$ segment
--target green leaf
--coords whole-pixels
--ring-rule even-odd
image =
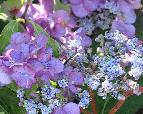
[[[17,85],[15,84],[17,83],[12,83],[8,85],[7,84],[7,88],[8,88],[13,91],[16,92],[18,89]]]
[[[8,20],[8,16],[4,13],[0,13],[0,19],[4,20]]]
[[[126,101],[125,103],[117,113],[118,114],[136,114],[137,111],[141,108],[143,108],[143,95],[137,96],[133,95],[135,96],[130,96]],[[142,114],[141,112],[140,114]]]
[[[36,37],[37,36],[41,34],[44,34],[49,37],[48,33],[39,25],[31,21],[30,22],[32,25],[34,29],[34,33]]]
[[[10,10],[18,8],[18,9],[22,7],[25,1],[26,0],[8,0],[4,2],[3,2],[2,6],[3,6],[5,10]]]
[[[21,24],[14,20],[13,20],[9,22],[2,31],[0,38],[0,53],[2,53],[5,49],[6,47],[9,43],[11,36],[13,33],[23,31],[23,26]]]
[[[31,21],[30,22],[33,26],[35,34],[35,36],[42,34],[45,34],[48,38],[48,40],[47,47],[51,47],[53,49],[54,55],[55,57],[59,57],[59,46],[58,42],[54,40],[54,39],[50,37],[48,33],[39,25]]]
[[[3,112],[5,114],[25,114],[25,110],[21,107],[18,106],[19,101],[17,97],[16,98],[16,93],[9,89],[10,88],[5,87],[3,88],[1,88],[0,91],[0,112],[2,113]]]
[[[4,2],[5,1],[7,0],[0,0],[0,4]]]
[[[0,114],[6,114],[4,112],[0,112]]]
[[[54,38],[49,37],[47,46],[52,48],[54,53],[55,58],[56,57],[59,57],[59,46],[58,42],[53,39]]]
[[[58,10],[63,10],[70,11],[70,5],[68,4],[64,4],[59,1],[61,0],[55,0],[55,9]]]
[[[142,11],[138,11],[137,14],[137,19],[135,24],[136,30],[136,34],[138,38],[139,36],[139,39],[143,40],[143,12]]]
[[[56,88],[57,86],[57,82],[50,80],[51,85]]]

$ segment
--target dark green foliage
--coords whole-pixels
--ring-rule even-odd
[[[5,88],[1,88],[0,91],[0,112],[4,112],[4,114],[25,114],[25,113],[24,109],[18,106],[19,101],[17,97],[16,98],[16,93],[8,88],[4,87]]]

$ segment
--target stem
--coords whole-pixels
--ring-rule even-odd
[[[125,91],[124,97],[125,95],[125,100],[119,100],[115,106],[113,107],[109,113],[110,114],[115,114],[121,107],[125,102],[126,99],[134,93],[130,90],[126,92]]]
[[[84,109],[81,108],[81,113],[86,114],[90,114],[90,112],[88,110]]]
[[[102,112],[101,114],[104,114],[105,109],[109,99],[108,97],[105,102],[103,107]]]
[[[91,106],[93,114],[97,114],[96,103],[94,93],[92,90],[92,89],[89,88],[89,92],[91,99],[92,97],[91,102]]]
[[[73,60],[77,57],[78,53],[75,54],[71,57],[65,61],[64,65],[65,65],[71,60]]]
[[[121,107],[124,103],[127,98],[132,95],[133,95],[133,91],[130,91],[130,90],[126,92],[125,95],[125,100],[121,100],[117,102],[117,104],[113,107],[109,113],[110,114],[115,114]],[[143,86],[141,86],[140,88],[139,86],[139,91],[143,93]]]
[[[123,104],[124,104],[125,100],[119,100],[115,106],[113,107],[109,113],[110,114],[115,114],[120,108]]]

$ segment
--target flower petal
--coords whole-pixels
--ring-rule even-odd
[[[119,2],[119,6],[120,10],[123,14],[124,18],[123,16],[125,22],[128,23],[132,24],[133,23],[134,23],[136,19],[136,15],[134,10],[131,6],[130,4],[123,0],[120,0]]]
[[[35,75],[34,71],[29,68],[30,67],[24,66],[16,66],[13,68],[13,72],[11,76],[12,78],[12,79],[16,81],[17,85],[23,88],[31,88],[33,83],[35,83],[36,82]]]
[[[63,109],[66,113],[67,114],[80,114],[80,109],[78,105],[74,103],[71,102],[67,104],[63,107]]]
[[[79,4],[81,5],[72,5],[72,10],[74,14],[78,17],[82,17],[80,18],[87,16],[90,12],[85,9],[83,5],[84,4]]]
[[[3,86],[11,83],[12,81],[11,76],[10,78],[10,74],[7,68],[5,68],[0,62],[0,86]]]
[[[130,24],[126,24],[122,21],[120,20],[114,20],[112,24],[112,30],[114,31],[118,30],[125,35],[131,38],[135,36],[135,27],[134,26]]]
[[[92,0],[84,0],[83,4],[86,10],[90,11],[94,11],[97,7],[99,5]]]
[[[74,4],[78,4],[82,3],[82,0],[69,0],[71,2],[69,3],[76,5]]]
[[[49,61],[48,62],[50,71],[56,73],[54,74],[61,73],[63,71],[64,67],[64,66],[61,61],[55,58],[53,58]]]
[[[53,0],[39,0],[40,4],[47,13],[53,12],[54,8],[54,4]]]
[[[134,9],[138,9],[142,7],[141,0],[128,0],[128,1],[132,6]]]
[[[71,71],[69,78],[69,82],[70,80],[73,84],[77,85],[81,85],[83,82],[84,81],[82,73],[78,72],[74,72],[76,71],[72,72]]]

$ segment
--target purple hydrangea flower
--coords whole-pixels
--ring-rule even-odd
[[[3,86],[11,83],[12,81],[11,76],[10,78],[11,72],[8,68],[9,67],[6,67],[3,63],[3,57],[0,57],[0,86]]]
[[[84,79],[82,73],[77,71],[71,67],[66,67],[63,72],[63,75],[58,77],[64,79],[65,79],[67,85],[66,86],[62,86],[64,89],[65,87],[70,89],[71,92],[76,93],[77,93],[77,86],[82,85],[84,81]],[[60,86],[61,86],[61,85],[59,82]]]
[[[11,78],[16,81],[17,85],[23,88],[31,88],[32,84],[34,84],[36,81],[35,77],[35,73],[32,69],[27,66],[17,66],[13,67],[13,73],[11,74]]]
[[[99,4],[100,0],[68,0],[70,1],[73,13],[78,17],[82,17],[81,18],[86,16],[97,8]]]
[[[60,60],[53,57],[52,58],[51,51],[52,50],[48,50],[48,53],[47,51],[42,53],[38,56],[38,61],[42,64],[43,70],[42,69],[39,73],[39,75],[44,82],[49,82],[50,79],[55,79],[57,74],[62,72],[64,68],[64,66]]]
[[[83,30],[81,29],[83,28],[80,28],[74,32],[70,32],[65,36],[60,38],[61,41],[64,45],[65,46],[69,49],[78,51],[85,48],[90,47],[90,46],[92,43],[91,38],[87,36]]]
[[[63,36],[69,31],[72,30],[70,29],[75,27],[75,23],[73,19],[69,14],[69,13],[63,10],[58,10],[51,15],[53,22],[54,20],[54,26],[50,29],[52,29],[52,35],[58,38],[62,37]]]
[[[131,24],[124,23],[123,21],[117,18],[116,17],[116,21],[115,19],[112,23],[112,30],[114,31],[118,30],[119,31],[130,38],[134,37],[135,35],[135,27]]]
[[[52,0],[39,0],[40,4],[40,5],[47,13],[48,15],[49,12],[53,12],[54,8],[54,1]]]
[[[74,103],[70,102],[69,104],[68,102],[65,106],[57,108],[54,110],[53,114],[80,114],[80,109],[78,105]]]

